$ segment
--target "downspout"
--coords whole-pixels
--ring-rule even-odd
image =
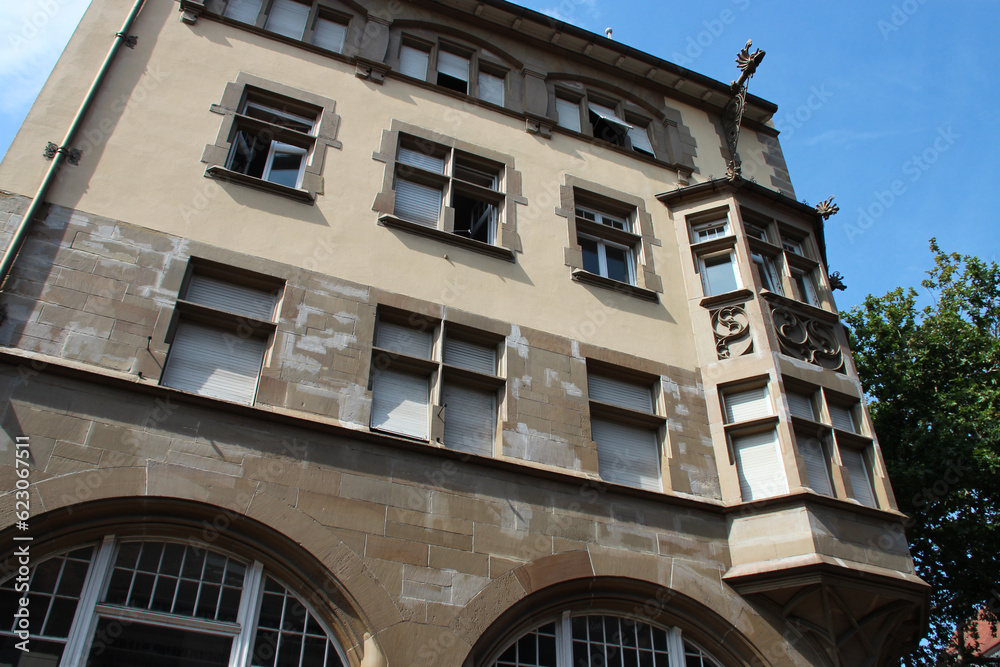
[[[128,38],[129,31],[145,0],[136,0],[120,31],[116,36],[114,42],[80,106],[37,191],[29,207],[25,213],[0,261],[0,290],[2,290],[16,257],[28,234],[31,224],[43,205],[48,191],[68,153],[78,131],[98,92],[105,76],[109,70],[120,47]]]

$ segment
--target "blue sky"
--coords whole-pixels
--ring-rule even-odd
[[[1000,102],[994,58],[1000,4],[995,0],[849,0],[835,4],[781,0],[702,0],[696,3],[672,3],[643,0],[524,0],[520,4],[600,34],[612,26],[615,40],[725,82],[736,78],[735,55],[749,37],[768,54],[750,85],[750,91],[780,106],[775,121],[798,198],[813,204],[834,194],[842,211],[827,223],[829,268],[843,273],[849,289],[836,295],[842,310],[860,302],[867,293],[882,294],[898,285],[917,286],[932,262],[926,242],[935,235],[944,250],[978,255],[987,260],[1000,261],[1000,220],[991,205],[999,170],[994,152],[1000,151]],[[0,6],[0,153],[5,151],[89,0],[21,0]]]

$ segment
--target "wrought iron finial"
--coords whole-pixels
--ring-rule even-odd
[[[839,206],[833,203],[834,195],[829,198],[819,203],[816,207],[817,212],[825,221],[840,211]]]
[[[739,79],[730,83],[734,95],[725,107],[723,120],[727,144],[730,154],[729,172],[731,180],[740,175],[740,161],[737,154],[738,143],[742,120],[745,108],[748,82],[755,72],[766,52],[758,49],[751,55],[752,40],[748,40],[744,47],[737,56],[736,63],[741,72]]]
[[[836,271],[828,275],[831,290],[836,291],[840,290],[842,291],[847,289],[847,286],[843,279],[842,273]]]

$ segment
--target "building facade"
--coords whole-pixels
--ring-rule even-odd
[[[11,263],[0,294],[3,573],[0,665],[578,665],[888,665],[917,641],[926,622],[926,585],[917,578],[830,288],[820,209],[797,202],[770,119],[778,107],[746,95],[738,147],[743,174],[730,172],[733,87],[501,0],[94,0],[0,167],[0,222]]]

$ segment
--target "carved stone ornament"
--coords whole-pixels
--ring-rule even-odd
[[[771,317],[781,350],[785,354],[830,370],[843,372],[844,366],[843,354],[835,332],[829,324],[778,304],[771,304]]]
[[[197,20],[205,10],[205,5],[204,0],[181,0],[179,9],[182,13],[181,17],[181,21],[188,24],[195,24]]]
[[[751,353],[753,352],[753,342],[750,330],[749,318],[743,305],[729,305],[710,311],[712,325],[714,333],[717,353],[719,359],[726,359]]]

